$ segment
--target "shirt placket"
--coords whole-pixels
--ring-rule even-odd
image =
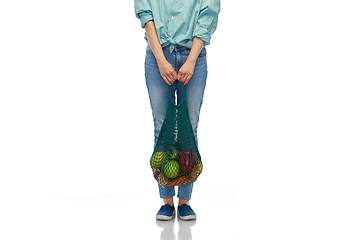
[[[169,49],[171,53],[174,49],[176,43],[174,39],[175,16],[174,15],[175,11],[173,10],[177,9],[178,6],[177,5],[178,0],[172,0],[172,6],[170,12],[168,23],[168,34],[170,38],[170,47]]]

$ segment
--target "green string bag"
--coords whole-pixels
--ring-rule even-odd
[[[196,142],[192,126],[190,120],[186,94],[186,85],[184,88],[184,97],[180,104],[176,105],[173,100],[172,93],[172,87],[169,85],[169,100],[165,117],[160,133],[150,160],[150,165],[152,169],[154,177],[162,187],[177,186],[195,182],[202,171],[203,167],[200,154]]]

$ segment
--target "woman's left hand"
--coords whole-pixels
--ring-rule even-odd
[[[178,75],[179,78],[178,79],[179,81],[184,83],[185,86],[189,81],[191,78],[193,74],[196,62],[188,60],[187,60],[180,69]]]

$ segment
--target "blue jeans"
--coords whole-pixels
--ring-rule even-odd
[[[146,51],[145,64],[145,76],[147,85],[154,123],[154,147],[158,138],[161,127],[165,117],[169,95],[169,91],[168,86],[161,76],[159,70],[154,54],[150,51]],[[207,72],[206,50],[204,47],[199,54],[195,67],[193,75],[187,85],[187,99],[190,119],[194,132],[196,142],[198,141],[197,136],[197,130],[200,111],[203,100],[203,96],[206,84]],[[166,59],[174,68],[177,73],[185,62],[190,52],[190,49],[185,47],[175,46],[174,50],[171,54],[168,47],[164,47],[163,51]],[[179,104],[183,98],[184,84],[177,80],[172,84],[174,103]],[[178,187],[178,198],[189,200],[191,199],[193,184],[186,184]],[[175,191],[174,187],[167,187],[165,188],[159,185],[160,198],[167,198],[175,196]]]

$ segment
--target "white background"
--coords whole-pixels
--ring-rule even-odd
[[[194,186],[193,204],[221,211],[222,206],[234,206],[239,235],[227,239],[359,239],[360,210],[359,177],[360,143],[360,68],[360,9],[356,1],[237,1],[223,0],[218,27],[207,50],[208,67],[209,73],[198,130],[199,146],[204,163],[204,171]],[[113,205],[126,203],[128,208],[148,208],[148,201],[156,202],[150,214],[154,214],[161,203],[149,165],[153,144],[153,123],[144,76],[144,61],[146,44],[139,20],[135,18],[133,1],[84,1],[80,0],[46,1],[5,1],[0,2],[0,216],[4,228],[0,232],[1,239],[15,239],[26,225],[32,236],[31,223],[48,221],[35,214],[53,199],[69,196],[100,196],[104,194],[122,196]],[[77,229],[68,229],[59,223],[64,239],[81,239],[70,234]],[[67,206],[75,206],[70,199]]]

